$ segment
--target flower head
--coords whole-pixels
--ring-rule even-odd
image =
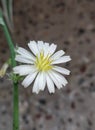
[[[49,43],[45,43],[42,41],[34,42],[36,41],[30,41],[30,43],[28,43],[28,47],[30,48],[31,52],[30,52],[25,49],[21,47],[18,47],[17,51],[16,49],[16,56],[15,60],[21,63],[25,63],[22,65],[20,65],[13,68],[13,70],[15,74],[19,74],[21,76],[26,76],[22,83],[23,86],[26,87],[28,87],[34,80],[33,91],[33,92],[37,93],[41,90],[44,90],[46,85],[47,85],[48,89],[50,93],[54,93],[55,91],[55,86],[59,89],[66,85],[68,83],[66,79],[64,78],[63,74],[68,75],[70,74],[70,71],[64,68],[57,66],[57,64],[63,63],[67,62],[71,60],[70,56],[62,56],[66,53],[62,50],[55,52],[57,47],[57,45],[53,44],[49,45]]]

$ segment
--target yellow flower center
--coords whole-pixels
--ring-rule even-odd
[[[47,71],[51,69],[52,69],[51,63],[52,61],[49,57],[49,55],[48,55],[45,57],[43,52],[41,52],[39,56],[36,56],[36,59],[35,64],[38,70],[41,71]]]

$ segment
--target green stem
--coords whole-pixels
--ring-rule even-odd
[[[19,103],[18,88],[18,82],[17,81],[13,81],[14,88],[13,86],[14,90],[13,88],[13,130],[19,130]],[[16,65],[15,56],[14,45],[12,41],[11,36],[8,30],[6,23],[4,22],[3,15],[2,17],[4,24],[2,27],[3,27],[3,29],[6,39],[7,40],[10,51],[11,57],[11,63],[12,67],[15,67]]]
[[[4,24],[3,29],[5,35],[7,40],[10,51],[11,59],[11,63],[12,67],[16,66],[15,55],[14,46],[10,35],[7,27],[6,24]]]
[[[19,105],[18,107],[19,103],[18,92],[18,83],[12,83],[14,84],[14,88],[13,101],[14,104],[13,109],[13,130],[19,130]]]

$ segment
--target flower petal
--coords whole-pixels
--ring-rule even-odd
[[[49,76],[48,74],[46,75],[47,85],[48,89],[50,93],[54,93],[55,91],[54,83],[53,82]]]
[[[38,46],[36,42],[34,41],[30,41],[30,43],[28,43],[28,45],[30,49],[33,53],[35,55],[39,54]]]
[[[43,45],[44,47],[43,41],[38,41],[38,48],[40,53],[43,49]]]
[[[32,65],[20,65],[15,67],[14,66],[13,70],[15,74],[20,74],[18,75],[22,76],[32,73],[36,71],[36,68]]]
[[[37,71],[33,73],[28,75],[29,76],[25,76],[27,77],[23,80],[22,84],[25,88],[29,86],[33,81],[35,78],[37,74]]]
[[[49,53],[48,49],[49,51],[49,43],[45,43],[43,47],[44,53],[45,58]]]
[[[67,86],[65,85],[69,82],[63,77],[65,76],[63,76],[57,72],[52,70],[51,72],[53,76],[55,76],[58,81],[65,86]]]
[[[33,60],[35,60],[35,58],[30,52],[25,49],[21,47],[19,47],[16,51],[17,53],[26,58]]]
[[[32,92],[38,94],[39,90],[40,90],[39,87],[39,82],[40,74],[39,72],[35,80],[32,91],[34,91]]]
[[[49,75],[54,83],[58,89],[62,88],[62,85],[59,81],[55,76],[56,75],[54,75],[50,72],[48,72]]]
[[[53,70],[54,70],[62,74],[69,75],[70,73],[71,72],[67,69],[57,66],[53,66]]]
[[[53,44],[52,43],[49,47],[48,51],[50,52],[48,52],[50,56],[51,55],[55,52],[55,51],[57,47],[57,45]]]
[[[67,62],[71,60],[70,56],[62,56],[64,57],[60,57],[59,59],[53,61],[51,64],[56,64],[63,63]]]
[[[16,55],[15,60],[22,63],[33,64],[35,63],[31,60],[24,57],[20,55]]]
[[[57,60],[58,59],[66,53],[62,50],[61,50],[59,51],[58,51],[51,56],[52,61],[53,60]]]
[[[46,76],[44,72],[41,72],[39,78],[39,88],[40,90],[44,90],[45,89],[46,81]]]

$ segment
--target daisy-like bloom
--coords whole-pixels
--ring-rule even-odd
[[[42,41],[34,42],[36,41],[30,41],[30,43],[28,43],[28,46],[31,51],[32,52],[30,52],[25,49],[21,47],[18,47],[17,51],[16,49],[16,56],[15,60],[21,63],[23,63],[23,65],[20,65],[13,68],[13,70],[15,74],[19,74],[21,76],[26,76],[22,83],[22,84],[25,88],[28,87],[34,80],[34,83],[32,91],[36,93],[37,93],[41,90],[44,90],[46,85],[50,93],[54,93],[55,91],[55,86],[59,89],[66,85],[68,83],[66,79],[65,79],[63,75],[69,75],[70,73],[70,71],[64,68],[57,66],[57,64],[64,63],[65,63],[71,60],[70,56],[64,56],[65,52],[62,50],[55,52],[57,47],[58,46],[54,44],[48,45],[50,44]]]

